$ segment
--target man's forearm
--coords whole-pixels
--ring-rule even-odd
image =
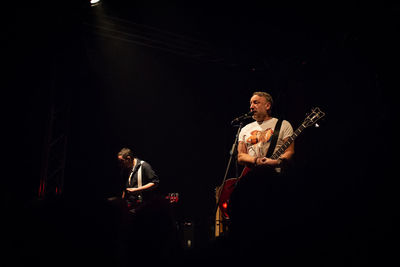
[[[143,191],[149,189],[154,186],[155,186],[155,184],[151,182],[149,183],[146,184],[146,185],[136,188],[127,188],[126,190],[132,193],[134,192],[138,192]]]
[[[238,156],[238,163],[242,165],[253,164],[255,164],[255,161],[257,157],[250,156],[249,154],[244,153],[240,153]]]

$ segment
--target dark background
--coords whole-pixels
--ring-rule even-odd
[[[68,142],[63,197],[85,203],[115,195],[119,190],[120,179],[115,155],[123,146],[131,147],[138,156],[151,164],[159,176],[163,193],[176,192],[180,194],[178,219],[196,222],[199,239],[206,240],[210,235],[215,203],[214,190],[222,181],[236,131],[230,124],[231,119],[249,111],[249,99],[254,91],[268,91],[275,100],[274,115],[288,119],[296,129],[311,108],[317,106],[328,114],[320,127],[306,129],[296,142],[296,152],[287,201],[296,203],[297,211],[291,222],[308,230],[314,243],[327,245],[332,252],[320,252],[321,257],[332,257],[336,253],[356,266],[391,258],[394,247],[389,245],[395,238],[397,216],[395,165],[396,130],[395,99],[398,93],[398,7],[375,3],[365,4],[309,5],[280,7],[252,2],[237,4],[200,2],[195,5],[153,3],[149,1],[138,1],[128,4],[123,1],[103,1],[101,5],[91,8],[84,0],[58,4],[53,1],[41,1],[10,9],[6,17],[5,68],[4,111],[7,154],[10,164],[6,163],[8,175],[3,176],[4,187],[3,202],[9,210],[14,210],[37,198],[50,106],[70,106],[71,113],[59,123],[68,125]],[[229,176],[234,176],[233,165]]]

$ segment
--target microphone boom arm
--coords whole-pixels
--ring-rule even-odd
[[[232,120],[231,124],[233,124],[237,122],[238,122],[251,118],[254,113],[255,112],[251,111],[247,113],[238,117],[233,120]]]

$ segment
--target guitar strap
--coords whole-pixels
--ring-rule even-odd
[[[138,171],[138,179],[137,184],[138,182],[138,187],[142,187],[142,167],[143,161],[141,161],[140,164],[141,164]]]
[[[278,120],[275,126],[273,136],[272,134],[270,145],[266,155],[267,158],[270,158],[272,155],[275,149],[277,142],[281,126],[282,122],[282,119],[278,119]]]
[[[139,168],[137,172],[138,172],[138,176],[137,183],[138,187],[141,187],[142,185],[142,165],[144,161],[140,161],[140,165]],[[131,179],[134,172],[134,168],[135,166],[133,167],[128,180],[128,184],[130,185],[131,183]]]

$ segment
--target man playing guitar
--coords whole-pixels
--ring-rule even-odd
[[[244,126],[239,133],[238,144],[238,163],[245,166],[244,170],[238,180],[232,193],[228,207],[230,216],[230,234],[240,241],[238,246],[244,246],[248,249],[253,249],[255,244],[265,241],[266,235],[270,236],[270,232],[274,225],[273,221],[279,217],[280,211],[276,212],[279,207],[276,203],[279,198],[279,184],[283,177],[279,174],[285,165],[294,155],[294,142],[291,142],[285,150],[276,158],[266,155],[280,149],[293,134],[293,129],[290,123],[285,120],[281,121],[280,130],[276,126],[278,122],[277,118],[272,117],[271,112],[273,101],[270,94],[263,92],[254,92],[250,100],[250,110],[253,114],[252,117],[255,121]],[[274,139],[274,131],[276,131]],[[272,149],[269,150],[270,145]]]
[[[250,110],[254,121],[244,126],[240,131],[238,137],[238,163],[245,166],[240,177],[225,180],[217,192],[218,214],[217,219],[227,225],[229,235],[235,242],[233,247],[241,253],[249,253],[248,256],[258,262],[265,257],[266,250],[270,252],[269,257],[273,256],[279,247],[278,244],[285,245],[282,241],[282,235],[286,230],[284,225],[290,224],[291,201],[291,180],[292,176],[281,170],[286,167],[286,163],[291,160],[294,154],[294,140],[307,128],[314,125],[318,127],[316,122],[326,115],[317,107],[312,109],[295,132],[288,121],[272,117],[271,110],[273,103],[272,97],[268,93],[262,92],[254,92],[250,100]],[[220,228],[221,224],[215,224]]]
[[[137,208],[144,206],[144,202],[152,198],[154,193],[154,189],[158,186],[159,182],[159,178],[158,177],[150,165],[150,164],[135,157],[134,156],[132,151],[128,148],[122,148],[118,155],[118,160],[122,169],[129,172],[126,182],[125,189],[122,194],[122,199],[125,199],[127,203],[129,211],[135,213]]]

